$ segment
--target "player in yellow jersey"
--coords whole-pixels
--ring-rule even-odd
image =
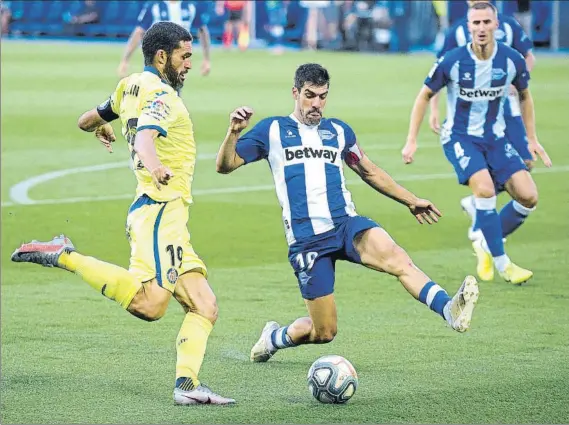
[[[131,254],[129,270],[78,253],[69,239],[62,235],[48,242],[33,241],[23,245],[12,254],[12,261],[34,263],[49,267],[58,267],[75,273],[106,297],[115,301],[132,314],[146,321],[158,320],[164,315],[172,294],[182,306],[186,314],[176,341],[177,358],[174,400],[176,404],[233,404],[235,400],[217,395],[199,381],[198,375],[204,356],[209,335],[217,318],[216,298],[206,279],[207,273],[206,266],[193,250],[187,228],[188,206],[192,203],[191,190],[196,154],[192,124],[187,110],[178,94],[191,67],[192,37],[187,30],[172,22],[160,22],[153,25],[145,34],[142,45],[145,63],[144,71],[124,78],[107,101],[82,115],[79,120],[79,127],[86,131],[94,131],[98,139],[110,150],[115,137],[109,122],[120,117],[124,136],[129,144],[134,172],[138,183],[135,200],[128,211],[127,222],[127,234],[131,247]]]

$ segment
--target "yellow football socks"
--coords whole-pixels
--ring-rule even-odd
[[[64,268],[78,275],[92,287],[106,297],[115,301],[126,309],[142,285],[129,271],[116,265],[104,262],[92,257],[84,256],[75,252],[67,253],[63,252],[59,258],[59,264]]]
[[[212,323],[205,318],[197,314],[191,312],[186,314],[180,330],[176,340],[177,357],[176,374],[177,379],[183,377],[192,379],[194,388],[199,385],[198,375],[203,361],[207,345],[207,341],[213,327]]]

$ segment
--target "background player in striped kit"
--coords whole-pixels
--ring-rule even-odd
[[[533,157],[529,150],[527,137],[521,114],[517,90],[512,86],[508,97],[504,105],[504,114],[506,125],[506,136],[530,170],[533,166]],[[535,57],[532,51],[533,43],[528,35],[514,18],[506,15],[498,14],[498,27],[494,34],[496,41],[504,43],[516,50],[525,58],[528,71],[531,72],[535,63]],[[440,58],[453,49],[467,44],[471,39],[468,27],[468,20],[466,16],[454,24],[446,34],[443,47],[437,54],[437,58]],[[476,223],[476,207],[474,201],[474,196],[470,195],[461,200],[462,209],[471,217],[471,224],[468,230],[469,239],[473,241],[484,238]],[[430,114],[429,123],[432,130],[438,134],[440,130],[438,107],[438,93],[432,97],[430,104]],[[489,0],[468,0],[469,8],[478,3],[489,3]],[[511,207],[520,207],[516,200],[512,200]],[[505,187],[496,187],[498,193],[504,191]]]
[[[147,1],[140,13],[137,20],[137,24],[128,41],[122,58],[118,68],[118,73],[121,78],[127,76],[130,57],[141,41],[146,31],[155,23],[161,21],[168,21],[173,22],[185,28],[191,33],[194,27],[198,27],[197,33],[203,52],[203,58],[201,66],[201,72],[203,76],[208,75],[211,69],[210,54],[210,47],[211,41],[208,26],[212,5],[210,1],[189,1],[169,0],[167,1]]]
[[[239,138],[241,131],[247,127],[253,112],[249,107],[240,107],[230,115],[230,126],[217,156],[217,172],[230,173],[244,164],[267,158],[273,175],[277,195],[283,211],[283,222],[289,249],[289,259],[298,280],[298,284],[308,310],[309,317],[303,317],[284,327],[273,321],[267,322],[258,341],[251,350],[251,361],[265,362],[279,349],[305,344],[324,343],[332,341],[337,331],[337,315],[334,294],[335,264],[338,259],[365,265],[369,268],[388,273],[398,278],[408,292],[444,318],[455,331],[464,332],[469,328],[474,306],[478,297],[478,286],[474,276],[467,276],[453,299],[415,265],[404,250],[375,221],[357,214],[344,178],[342,160],[375,190],[407,206],[419,222],[436,223],[440,213],[430,201],[419,198],[398,184],[383,170],[377,166],[360,150],[351,127],[339,119],[329,119],[322,116],[327,100],[330,79],[327,70],[317,64],[304,64],[297,69],[292,93],[295,100],[295,111],[288,116],[271,117],[260,121],[252,130]]]
[[[485,240],[477,240],[473,244],[478,260],[477,273],[482,280],[493,280],[495,266],[506,281],[516,284],[523,283],[532,277],[533,273],[513,264],[505,253],[502,238],[516,230],[535,207],[538,199],[537,188],[522,159],[505,135],[504,106],[509,88],[513,84],[519,92],[523,117],[527,130],[530,151],[539,155],[547,166],[551,165],[549,157],[537,140],[533,102],[528,86],[529,76],[524,58],[516,51],[503,43],[497,43],[493,37],[498,25],[496,8],[489,3],[480,2],[472,6],[469,12],[469,28],[473,41],[466,46],[453,49],[433,66],[415,102],[411,117],[407,141],[402,153],[404,163],[412,163],[417,146],[417,135],[429,101],[436,92],[447,86],[447,118],[441,130],[441,141],[447,158],[454,166],[459,182],[470,187],[475,197],[477,221]],[[503,186],[518,203],[506,205],[499,217],[496,210],[496,196],[495,185]]]

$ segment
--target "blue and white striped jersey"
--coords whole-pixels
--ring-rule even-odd
[[[470,136],[489,141],[504,137],[505,126],[504,113],[504,105],[511,83],[520,91],[526,89],[529,83],[529,73],[524,59],[520,53],[503,43],[495,43],[492,57],[487,60],[479,60],[475,55],[470,44],[454,49],[438,60],[431,70],[424,83],[435,93],[447,85],[447,118],[442,126],[441,141],[444,144],[450,141],[452,136]]]
[[[164,21],[169,21],[178,24],[191,31],[196,19],[195,26],[200,27],[208,24],[210,15],[210,1],[179,1],[175,2],[165,1],[147,1],[143,7],[137,19],[137,25],[147,31],[155,22]]]
[[[318,126],[308,126],[300,123],[293,114],[289,116],[270,117],[261,121],[239,139],[236,146],[237,153],[247,163],[267,158],[273,175],[277,196],[282,209],[282,217],[288,245],[331,230],[347,217],[357,215],[351,195],[346,187],[342,161],[356,162],[363,156],[356,142],[356,137],[350,126],[340,120],[323,118]]]
[[[494,34],[496,41],[502,42],[516,50],[525,57],[533,47],[533,43],[518,22],[512,17],[506,15],[498,14],[499,27]],[[438,58],[442,57],[449,51],[455,48],[464,46],[471,41],[471,36],[468,30],[468,19],[464,18],[455,23],[446,33],[443,47],[437,54]]]

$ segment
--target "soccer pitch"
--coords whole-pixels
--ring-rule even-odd
[[[336,288],[340,332],[332,343],[281,351],[265,365],[249,363],[249,352],[267,319],[287,323],[306,313],[291,267],[270,171],[264,162],[251,165],[228,176],[215,174],[215,154],[226,132],[229,114],[236,106],[249,105],[257,111],[252,123],[271,115],[287,115],[294,109],[290,89],[295,68],[303,62],[318,62],[329,68],[332,78],[326,116],[341,118],[353,127],[366,154],[412,191],[434,202],[445,215],[436,226],[420,226],[402,206],[374,192],[349,171],[345,172],[358,212],[381,223],[424,271],[453,294],[466,274],[475,274],[475,259],[466,236],[468,221],[458,206],[467,189],[459,187],[436,137],[424,122],[414,165],[404,166],[400,157],[413,100],[433,62],[432,56],[379,56],[333,53],[288,53],[279,58],[262,51],[236,52],[213,51],[211,76],[199,77],[200,49],[183,93],[194,123],[199,155],[194,182],[195,205],[191,208],[190,229],[194,246],[207,265],[220,310],[199,377],[214,390],[238,400],[233,407],[200,406],[188,408],[172,405],[176,353],[174,342],[184,314],[174,300],[165,318],[151,324],[138,320],[90,288],[77,277],[63,271],[11,263],[10,254],[23,240],[46,240],[65,232],[81,252],[127,267],[130,249],[124,233],[125,214],[134,195],[135,179],[127,165],[127,143],[119,136],[111,156],[92,136],[77,129],[77,116],[106,99],[118,81],[115,72],[124,45],[3,42],[1,84],[2,318],[1,423],[569,423],[569,328],[567,270],[569,238],[569,78],[567,57],[538,55],[531,83],[536,107],[538,136],[555,164],[548,171],[539,162],[534,173],[540,194],[540,205],[521,230],[507,240],[506,249],[515,262],[534,271],[534,279],[519,288],[500,281],[480,284],[481,294],[470,332],[458,335],[426,307],[411,298],[394,278],[343,262],[337,265]],[[351,401],[343,406],[319,404],[308,392],[305,376],[313,360],[324,354],[339,354],[351,361],[360,376],[359,388]],[[139,51],[132,64],[142,63]]]

